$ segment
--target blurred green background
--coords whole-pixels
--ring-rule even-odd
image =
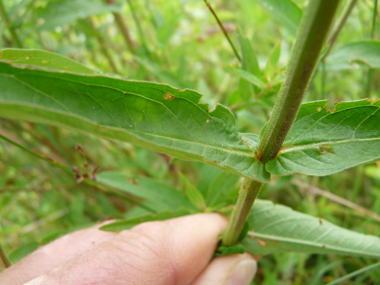
[[[78,0],[53,1],[37,0],[2,0],[10,22],[2,16],[0,20],[0,48],[17,47],[46,50],[64,55],[98,71],[134,80],[145,80],[166,83],[176,87],[194,89],[203,94],[202,102],[208,103],[212,110],[218,102],[227,106],[235,113],[239,131],[258,133],[269,117],[289,58],[299,19],[306,1],[298,0],[286,9],[279,6],[281,1],[266,0],[209,1],[238,50],[237,30],[248,38],[266,79],[267,89],[254,95],[250,101],[243,100],[239,83],[241,79],[234,69],[239,62],[203,0],[134,0],[112,1]],[[78,183],[75,177],[35,157],[5,141],[0,140],[0,242],[12,262],[16,262],[40,246],[66,233],[86,227],[110,217],[119,218],[136,215],[143,210],[136,206],[136,198],[131,195],[117,195],[113,189]],[[198,189],[206,189],[225,175],[222,170],[198,163],[182,161],[125,143],[104,140],[87,135],[46,125],[0,119],[0,133],[22,145],[70,167],[79,167],[82,172],[97,166],[101,171],[119,171],[131,178],[127,183],[134,183],[134,177],[148,177],[150,181],[183,189],[178,173],[182,172]],[[372,163],[326,177],[309,177],[301,175],[274,178],[261,192],[260,198],[283,204],[301,212],[326,219],[340,226],[363,233],[379,236],[380,182],[380,164]],[[374,0],[359,0],[350,15],[324,65],[318,67],[304,101],[330,99],[328,106],[340,101],[379,97],[380,74],[378,69],[370,68],[371,63],[345,55],[348,67],[338,68],[334,58],[348,42],[379,40],[379,23],[372,34]],[[323,284],[374,262],[366,258],[287,253],[262,257],[254,284]],[[371,271],[344,284],[379,284],[380,273]],[[277,43],[281,48],[281,55],[277,64],[270,66],[266,63]],[[228,180],[233,182],[231,200],[239,187],[238,177],[231,174]],[[17,34],[19,43],[13,38],[9,24]],[[341,13],[350,1],[342,1]],[[77,151],[78,144],[83,147],[83,153]]]

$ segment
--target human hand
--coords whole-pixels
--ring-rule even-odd
[[[223,216],[216,214],[197,214],[160,222],[148,222],[139,225],[130,230],[119,233],[115,233],[100,231],[98,226],[72,233],[62,237],[51,243],[37,250],[16,264],[7,269],[0,274],[0,284],[7,284],[53,284],[198,284],[222,284],[245,285],[250,283],[256,271],[256,261],[248,253],[219,257],[215,258],[210,262],[217,245],[216,241],[218,236],[227,225],[227,221]]]

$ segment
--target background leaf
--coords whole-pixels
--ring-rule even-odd
[[[326,62],[326,69],[335,70],[352,69],[356,68],[365,67],[380,68],[380,41],[359,41],[346,44],[336,49],[327,57]]]
[[[144,222],[157,221],[161,221],[178,217],[183,216],[189,214],[189,211],[187,211],[183,209],[179,209],[175,211],[166,211],[160,212],[156,214],[151,214],[136,218],[117,221],[103,226],[100,229],[105,231],[118,232],[125,230],[131,229],[133,227]]]
[[[107,12],[121,12],[121,5],[115,4],[110,5],[105,3],[95,1],[87,0],[62,0],[60,1],[53,1],[49,2],[47,6],[43,9],[38,12],[38,16],[41,20],[42,24],[38,28],[38,30],[51,30],[59,26],[63,26],[71,23],[78,19],[83,19],[95,15]]]
[[[255,0],[262,6],[289,31],[289,33],[295,36],[302,16],[302,11],[293,1],[289,0]]]
[[[373,236],[356,233],[337,226],[325,220],[294,211],[287,207],[280,205],[276,205],[269,201],[260,200],[256,200],[248,219],[251,229],[248,233],[248,235],[242,242],[248,252],[254,255],[264,255],[272,253],[289,252],[318,253],[333,253],[338,254],[380,258],[380,238]]]
[[[149,204],[154,206],[154,210],[158,212],[169,209],[174,210],[183,207],[192,208],[192,206],[187,199],[185,195],[176,189],[167,185],[146,177],[132,177],[119,172],[102,172],[97,175],[97,181],[121,190],[154,203]]]
[[[318,101],[302,104],[301,108],[295,122],[287,136],[283,146],[278,155],[275,159],[267,163],[266,168],[270,173],[278,175],[288,175],[294,173],[301,173],[311,175],[318,175],[322,176],[338,172],[351,167],[367,162],[376,160],[380,158],[380,101],[371,102],[365,99],[360,101],[344,102],[336,104],[333,112],[325,108],[327,101]]]

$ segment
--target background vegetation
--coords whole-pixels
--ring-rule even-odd
[[[204,2],[200,0],[162,1],[158,0],[118,1],[73,0],[67,1],[20,0],[2,0],[8,19],[2,14],[0,25],[0,47],[20,47],[47,50],[69,57],[103,73],[117,74],[125,78],[166,83],[179,88],[195,89],[205,96],[201,99],[213,109],[218,102],[228,106],[236,116],[239,131],[258,133],[269,116],[289,58],[302,8],[306,5],[306,1],[299,0],[289,9],[276,9],[281,1],[269,0],[211,1],[212,6],[224,25],[234,45],[238,47],[237,30],[248,38],[268,81],[265,90],[248,102],[242,98],[239,88],[241,78],[234,68],[238,61],[233,51]],[[134,217],[144,210],[136,206],[141,201],[116,189],[82,183],[81,179],[34,157],[4,140],[0,140],[0,241],[11,261],[16,262],[39,246],[47,243],[65,233],[89,226],[107,218]],[[104,140],[79,133],[46,125],[0,119],[0,133],[18,143],[66,166],[79,168],[83,172],[98,168],[100,172],[110,170],[122,172],[130,178],[124,182],[139,187],[163,187],[168,184],[182,191],[185,186],[179,173],[184,173],[191,183],[203,192],[228,180],[234,189],[228,198],[236,198],[239,177],[208,165],[186,162],[124,143]],[[380,215],[376,214],[380,207],[380,164],[372,163],[326,177],[309,177],[298,175],[275,178],[261,190],[260,198],[272,200],[304,213],[323,218],[348,229],[376,236],[380,235]],[[379,97],[380,74],[375,62],[368,62],[346,53],[343,61],[347,66],[342,68],[336,58],[347,43],[368,40],[379,40],[379,25],[373,29],[373,13],[375,1],[359,0],[352,11],[324,65],[319,66],[305,99],[309,101],[330,98],[328,105],[332,109],[335,102]],[[373,263],[373,259],[363,258],[287,253],[265,256],[260,261],[255,284],[322,284]],[[380,272],[371,271],[345,284],[379,284]],[[277,54],[281,52],[277,64],[267,65],[268,58]],[[342,1],[341,14],[349,1]],[[147,177],[144,183],[136,178]]]

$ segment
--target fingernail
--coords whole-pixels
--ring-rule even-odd
[[[257,268],[257,264],[255,260],[244,260],[237,264],[229,276],[227,284],[230,285],[249,285],[251,282],[256,272]]]

